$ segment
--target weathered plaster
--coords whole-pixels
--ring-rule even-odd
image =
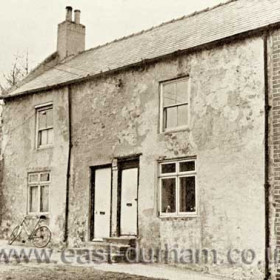
[[[140,160],[140,175],[138,204],[139,216],[139,246],[146,248],[160,248],[176,246],[183,249],[216,249],[219,254],[219,265],[191,265],[192,268],[242,279],[263,279],[265,235],[264,228],[264,78],[263,43],[262,38],[254,38],[167,60],[148,66],[97,79],[72,86],[72,142],[69,214],[69,242],[75,246],[81,246],[89,239],[90,167],[110,163],[117,157],[141,153]],[[7,102],[4,112],[3,140],[2,149],[4,157],[3,180],[3,216],[2,231],[6,233],[27,211],[27,171],[50,169],[52,176],[50,195],[50,226],[54,233],[54,242],[63,238],[65,218],[66,177],[68,153],[68,109],[67,88],[20,98]],[[197,156],[197,166],[198,216],[190,218],[162,219],[158,217],[158,159]],[[159,82],[188,74],[191,84],[190,111],[190,124],[187,130],[159,134]],[[54,147],[50,149],[35,150],[35,106],[53,100],[55,141]],[[256,260],[252,265],[236,264],[232,266],[220,262],[230,249],[253,249],[256,254]],[[112,212],[113,231],[115,227],[116,213]],[[115,171],[113,180],[118,180]],[[115,196],[112,205],[117,205]]]
[[[68,107],[67,90],[64,89],[56,91],[48,92],[8,101],[4,107],[3,118],[3,135],[2,152],[4,161],[3,172],[3,196],[4,200],[3,205],[3,223],[1,229],[6,235],[27,213],[27,173],[33,171],[51,170],[51,180],[49,205],[50,209],[48,222],[53,232],[53,241],[57,242],[61,240],[64,232],[65,206],[66,173],[68,150]],[[36,125],[35,114],[35,106],[44,104],[48,102],[53,102],[54,132],[54,143],[53,147],[44,149],[36,149],[35,138],[36,140],[35,129]]]
[[[239,264],[230,267],[224,264],[213,266],[207,265],[202,268],[217,273],[244,279],[262,279],[264,260],[264,117],[264,78],[263,43],[262,38],[255,38],[161,62],[143,69],[128,71],[120,74],[73,86],[73,121],[72,178],[70,192],[70,239],[75,239],[78,224],[84,223],[86,238],[88,238],[89,202],[89,167],[111,163],[114,157],[142,153],[140,160],[139,211],[139,231],[140,245],[146,248],[177,244],[181,248],[196,249],[205,248],[218,250],[223,258],[229,249],[253,249],[258,257],[252,266]],[[161,158],[170,158],[197,155],[198,201],[199,213],[197,217],[178,219],[159,219],[158,214],[158,205],[157,160]],[[188,130],[169,133],[159,133],[159,82],[176,77],[182,75],[189,75],[191,82],[191,120]]]

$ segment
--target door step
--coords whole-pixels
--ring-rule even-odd
[[[106,238],[102,241],[93,241],[87,243],[87,248],[92,251],[90,255],[90,261],[102,263],[127,263],[134,259],[135,254],[135,250],[131,250],[136,247],[136,237],[132,237],[114,237]]]
[[[123,236],[119,237],[114,237],[104,238],[104,241],[111,244],[120,244],[127,245],[131,247],[136,247],[136,244],[137,238],[133,236]]]

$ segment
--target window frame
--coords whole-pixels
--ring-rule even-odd
[[[198,214],[198,197],[197,174],[197,161],[195,157],[191,159],[167,160],[163,161],[159,161],[158,167],[159,171],[158,170],[159,177],[158,175],[159,183],[159,209],[158,213],[160,218],[175,217],[196,217]],[[184,178],[185,177],[194,177],[195,179],[195,211],[193,212],[181,212],[180,209],[180,189],[181,187],[179,182],[180,178]],[[176,194],[175,207],[175,211],[174,213],[170,213],[162,212],[162,179],[172,179],[170,178],[175,178],[176,188],[175,192]],[[179,171],[179,167],[181,162],[194,162],[195,166],[195,169],[191,171],[187,171],[181,172]],[[162,173],[161,170],[161,166],[168,163],[175,163],[175,172],[171,173]]]
[[[54,136],[54,124],[51,126],[44,129],[39,129],[39,112],[44,111],[50,110],[51,109],[53,113],[53,103],[51,102],[49,102],[44,104],[36,106],[35,105],[36,123],[36,141],[35,139],[36,149],[38,150],[42,149],[49,148],[53,147],[54,143],[54,140],[53,143],[44,145],[39,145],[39,134],[41,131],[48,130],[52,129],[53,131],[53,138]]]
[[[160,82],[160,87],[159,85],[160,91],[160,119],[159,123],[160,127],[160,133],[164,133],[168,132],[185,130],[189,128],[190,118],[190,106],[191,78],[188,76],[183,76],[185,77],[181,77],[173,79]],[[164,107],[164,98],[163,86],[167,84],[177,83],[178,82],[182,81],[184,80],[188,81],[187,95],[187,102],[179,103],[175,105],[172,105]],[[187,112],[188,118],[187,123],[188,124],[179,126],[168,128],[164,128],[165,123],[164,118],[164,109],[166,108],[177,107],[182,105],[187,105],[188,109],[188,114]]]
[[[49,171],[41,171],[39,172],[29,172],[27,175],[27,190],[28,194],[27,195],[27,211],[28,215],[32,215],[45,214],[45,215],[49,214],[50,208],[49,210],[50,204],[50,196],[51,176],[51,172]],[[41,187],[43,187],[44,186],[48,186],[49,190],[48,197],[48,211],[41,211]],[[35,212],[31,212],[30,210],[31,196],[30,192],[32,187],[37,187],[38,191],[37,206],[37,211]],[[47,174],[45,173],[49,174],[49,181],[40,181],[40,178],[42,174]],[[37,174],[38,178],[36,182],[35,181],[29,182],[29,179],[30,175],[35,175],[33,174]]]

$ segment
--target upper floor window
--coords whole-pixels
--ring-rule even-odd
[[[53,108],[52,104],[47,106],[41,107],[36,109],[37,121],[37,145],[38,149],[40,147],[49,146],[53,144]]]
[[[29,173],[28,176],[28,212],[31,213],[45,213],[49,212],[49,194],[50,176],[50,172],[38,172],[34,173]]]
[[[160,112],[161,120],[161,131],[166,131],[178,128],[182,128],[188,126],[189,116],[189,78],[181,78],[174,80],[170,81],[161,83],[161,114]]]
[[[197,213],[196,188],[196,160],[180,160],[178,161],[169,161],[161,163],[159,167],[160,177],[160,212],[161,216],[178,216],[182,215],[195,214]]]

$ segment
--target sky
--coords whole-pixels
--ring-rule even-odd
[[[75,9],[81,9],[81,23],[86,26],[86,48],[90,48],[113,40],[151,27],[162,23],[218,4],[227,0],[0,0],[0,82],[3,81],[3,75],[9,71],[16,57],[25,57],[27,52],[29,57],[29,67],[33,68],[47,57],[47,56],[56,51],[57,25],[65,19],[65,6],[71,6]]]

